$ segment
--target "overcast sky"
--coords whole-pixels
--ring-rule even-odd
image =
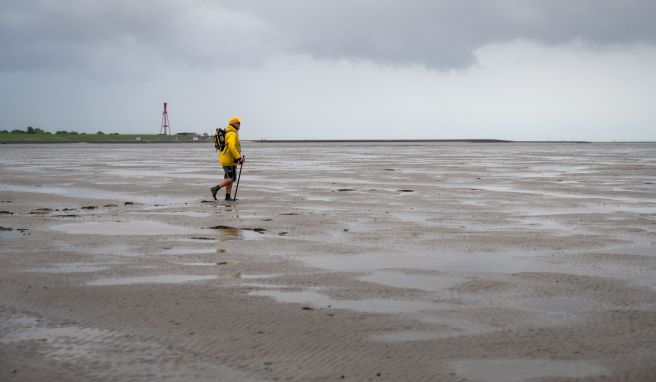
[[[523,140],[656,140],[656,0],[396,0],[223,0],[10,0],[0,2],[0,129],[24,129],[27,125],[49,130],[159,133],[162,102],[167,101],[172,132],[210,132],[235,114],[243,119],[241,139],[488,138]]]

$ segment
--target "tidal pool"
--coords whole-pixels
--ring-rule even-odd
[[[435,331],[400,331],[396,332],[388,333],[377,335],[371,336],[371,340],[378,342],[398,342],[421,341],[426,341],[430,340],[437,339],[447,338],[451,336],[450,333],[442,333]]]
[[[59,264],[52,264],[48,266],[28,269],[27,272],[48,273],[89,273],[96,272],[104,270],[108,268],[108,266],[96,264],[84,263],[61,263]]]
[[[607,375],[609,370],[590,361],[584,361],[537,359],[499,359],[493,360],[481,359],[479,360],[465,360],[450,362],[451,366],[457,375],[472,381],[489,382],[521,382],[539,378],[582,378]]]
[[[433,275],[424,275],[408,274],[399,272],[383,271],[379,271],[357,278],[360,280],[398,288],[415,289],[434,292],[439,291],[449,288],[465,280],[462,278]]]
[[[203,248],[181,247],[166,249],[158,254],[165,255],[180,255],[201,254],[210,254],[217,253],[217,249],[213,247],[211,248]]]
[[[204,230],[171,225],[154,221],[130,221],[118,222],[113,221],[109,222],[94,222],[76,223],[57,225],[52,227],[53,230],[71,234],[102,235],[118,236],[127,235],[177,235],[200,234],[205,232]]]
[[[123,201],[142,203],[173,204],[183,204],[190,201],[188,199],[179,197],[163,195],[152,195],[134,194],[126,192],[115,191],[78,187],[56,186],[26,186],[10,184],[0,184],[0,191],[4,191],[26,193],[42,193],[75,198],[95,199]]]
[[[154,276],[147,276],[125,277],[103,278],[89,282],[85,285],[94,286],[108,286],[125,285],[138,284],[161,283],[169,284],[170,283],[176,284],[197,281],[205,281],[219,278],[215,275],[158,275]]]
[[[307,304],[317,308],[322,308],[345,309],[359,312],[392,314],[397,313],[407,313],[445,309],[449,307],[447,304],[440,304],[422,301],[408,301],[380,299],[342,300],[334,299],[320,293],[311,290],[295,292],[270,290],[249,292],[250,296],[264,296],[271,297],[278,302],[287,303]]]

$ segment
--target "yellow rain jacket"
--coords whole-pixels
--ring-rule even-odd
[[[232,126],[228,125],[226,129],[225,140],[226,138],[226,144],[224,148],[219,155],[219,161],[222,166],[236,166],[238,163],[237,159],[241,158],[240,147],[240,142],[238,134],[236,129]]]

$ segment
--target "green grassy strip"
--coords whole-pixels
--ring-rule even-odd
[[[192,136],[146,134],[122,134],[118,135],[104,134],[48,134],[39,133],[31,134],[5,133],[0,133],[0,142],[91,142],[137,142],[140,137],[142,142],[148,142],[193,141]]]

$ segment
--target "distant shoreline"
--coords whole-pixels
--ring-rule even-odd
[[[588,141],[519,141],[495,139],[403,139],[399,140],[393,139],[356,139],[348,140],[329,139],[325,140],[252,140],[248,142],[257,143],[390,143],[394,142],[409,143],[593,143]]]
[[[249,142],[258,143],[343,143],[347,142],[366,143],[377,143],[400,142],[406,142],[410,143],[414,142],[418,143],[427,142],[457,142],[480,143],[507,143],[514,142],[509,140],[489,139],[403,139],[399,140],[391,139],[352,139],[348,140],[342,139],[333,139],[317,140],[313,139],[299,140],[283,140],[267,139],[265,140],[253,140]]]
[[[211,141],[146,141],[82,141],[78,140],[72,141],[27,141],[0,141],[0,144],[160,144],[158,143],[168,144],[199,143],[211,144]]]
[[[36,132],[30,132],[15,130],[11,132],[0,132],[0,143],[4,144],[9,143],[17,143],[21,144],[28,143],[42,144],[47,143],[115,143],[163,143],[212,142],[211,136],[192,133],[179,133],[174,135],[152,134],[121,134],[115,133],[107,134],[103,133],[99,134],[95,134],[71,132],[60,132],[54,133],[40,131]]]

